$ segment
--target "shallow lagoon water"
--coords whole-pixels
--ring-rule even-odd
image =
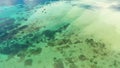
[[[101,1],[86,1],[88,0],[82,1],[61,1],[51,2],[47,4],[42,4],[31,7],[24,5],[15,5],[0,7],[0,68],[53,68],[120,68],[120,48],[119,44],[120,38],[120,23],[119,25],[120,19],[119,21],[120,14],[118,6],[118,2],[114,1],[116,2],[112,3],[105,0]],[[117,8],[112,8],[115,7]]]

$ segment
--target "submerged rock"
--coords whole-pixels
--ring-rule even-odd
[[[119,21],[120,14],[117,12],[112,11],[106,7],[110,5],[106,3],[98,4],[98,2],[94,2],[94,4],[95,5],[83,4],[84,1],[77,2],[73,1],[65,2],[67,1],[58,1],[60,2],[56,2],[46,5],[41,5],[36,7],[32,10],[27,10],[27,12],[22,12],[14,13],[17,15],[10,16],[12,17],[8,19],[0,18],[0,27],[1,25],[0,32],[0,61],[4,58],[3,55],[8,56],[13,59],[4,62],[7,64],[5,64],[1,62],[0,66],[4,68],[8,68],[8,65],[19,68],[23,63],[23,66],[28,67],[26,66],[31,66],[31,68],[37,67],[42,68],[94,68],[120,68],[119,62],[120,56],[120,45],[119,47],[120,41],[120,30],[119,32],[120,26]],[[101,8],[98,9],[94,8],[94,5],[101,7]],[[35,63],[39,61],[41,63],[37,64],[33,64],[33,60]],[[15,62],[19,60],[23,60],[20,62]],[[25,59],[27,58],[33,58],[31,59]],[[84,3],[89,3],[85,0],[86,2]],[[77,4],[75,5],[73,7],[73,4]],[[104,7],[102,6],[105,5]],[[95,10],[90,10],[93,9]],[[14,62],[13,64],[11,63]]]
[[[27,59],[26,61],[25,59],[24,65],[27,66],[31,66],[33,61],[32,59]]]
[[[64,65],[62,60],[59,59],[55,61],[54,64],[54,68],[64,68]]]

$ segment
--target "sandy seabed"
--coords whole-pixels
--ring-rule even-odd
[[[52,68],[120,68],[120,38],[120,21],[119,16],[120,18],[120,14],[119,12],[106,7],[96,7],[88,5],[83,5],[86,3],[72,2],[59,1],[40,7],[36,8],[33,10],[27,12],[25,12],[14,14],[11,17],[15,19],[15,21],[12,19],[7,19],[6,17],[5,21],[1,19],[2,20],[0,21],[5,23],[0,23],[1,28],[0,30],[5,29],[6,27],[6,32],[4,32],[4,34],[0,33],[0,68]],[[2,27],[1,25],[5,26],[7,24],[17,24],[12,27],[10,26]],[[17,10],[17,8],[15,8],[11,10]],[[32,15],[27,15],[28,12]]]

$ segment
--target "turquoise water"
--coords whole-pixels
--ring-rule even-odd
[[[110,1],[104,0],[100,1],[94,0],[87,1],[89,0],[63,1],[58,1],[54,0],[56,1],[41,1],[41,3],[38,2],[37,4],[31,5],[32,3],[28,4],[19,4],[23,1],[19,2],[16,3],[20,3],[18,4],[10,5],[2,5],[0,8],[0,68],[54,68],[120,68],[120,45],[119,47],[120,41],[120,27],[119,21],[120,23],[119,16],[120,18],[119,7],[119,2],[117,1]]]

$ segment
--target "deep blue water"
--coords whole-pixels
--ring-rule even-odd
[[[32,10],[33,10],[33,8],[39,5],[43,5],[51,3],[56,1],[60,1],[58,0],[0,0],[0,19],[3,18],[1,19],[8,17],[10,17],[20,12],[26,11],[27,9],[27,11]]]
[[[15,5],[20,4],[25,5],[26,4],[30,5],[35,4],[33,5],[42,4],[48,3],[52,1],[60,1],[58,0],[0,0],[0,6],[4,6]]]

